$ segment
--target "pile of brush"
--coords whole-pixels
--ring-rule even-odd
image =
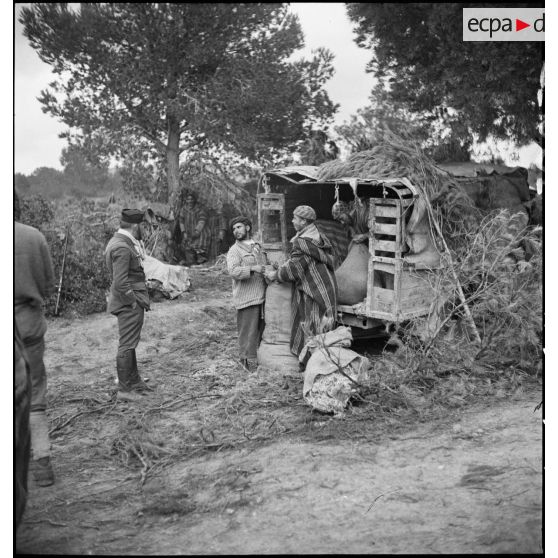
[[[390,178],[405,177],[424,192],[430,201],[440,227],[450,247],[479,222],[481,216],[472,201],[449,173],[439,167],[426,156],[417,142],[398,136],[391,132],[386,132],[382,142],[371,149],[353,154],[346,161],[336,160],[327,162],[319,166],[317,180],[334,180],[348,177],[369,178]]]
[[[432,333],[433,338],[412,354],[411,362],[420,363],[424,353],[442,354],[441,345],[455,356],[457,348],[454,328],[457,319],[467,310],[470,325],[473,320],[480,333],[474,351],[469,344],[468,331],[464,331],[467,358],[489,361],[490,366],[505,366],[531,374],[539,372],[541,353],[541,261],[540,229],[526,228],[521,218],[501,209],[482,213],[450,174],[440,168],[425,155],[417,142],[386,131],[381,142],[372,149],[353,154],[345,161],[338,160],[327,162],[319,167],[317,180],[333,180],[351,177],[374,179],[405,177],[430,200],[430,226],[442,232],[450,257],[438,275],[437,291],[440,298],[442,325]],[[411,329],[425,329],[420,319],[411,323]],[[447,338],[452,338],[445,346],[442,341]]]

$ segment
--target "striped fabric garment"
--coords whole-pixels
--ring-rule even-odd
[[[266,253],[262,251],[260,245],[256,243],[250,244],[241,243],[237,241],[229,250],[227,254],[227,270],[232,279],[233,303],[237,310],[250,306],[263,303],[265,299],[265,294],[266,284],[262,274],[250,273],[250,266],[268,264]]]
[[[315,224],[321,235],[326,237],[331,242],[333,251],[334,261],[334,268],[337,269],[347,257],[350,238],[347,228],[342,224],[338,222],[330,220],[316,220]]]
[[[202,250],[206,252],[209,247],[211,232],[208,225],[208,217],[204,209],[196,204],[191,208],[184,207],[180,218],[183,229],[184,237],[185,241],[189,247],[195,250]],[[193,236],[198,226],[202,229],[198,237],[194,239]]]
[[[302,350],[308,337],[320,333],[321,320],[326,314],[335,317],[337,300],[337,286],[334,271],[334,263],[331,243],[326,237],[320,236],[318,241],[303,235],[293,238],[293,246],[291,257],[278,268],[278,281],[283,282],[289,281],[295,283],[295,296],[293,297],[292,308],[291,350],[297,356]]]

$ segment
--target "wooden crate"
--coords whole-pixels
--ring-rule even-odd
[[[366,307],[366,316],[373,318],[400,321],[427,314],[435,294],[430,282],[430,272],[426,270],[418,270],[411,264],[405,262],[402,255],[405,239],[405,211],[414,200],[405,199],[370,199],[369,224],[370,235],[369,246],[370,257],[369,262]]]

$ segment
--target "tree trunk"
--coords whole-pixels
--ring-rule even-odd
[[[168,123],[168,138],[166,150],[167,168],[167,174],[169,198],[169,204],[173,211],[175,218],[178,218],[178,213],[180,209],[179,205],[180,201],[179,197],[180,189],[179,154],[179,143],[180,139],[179,122],[174,118],[169,116],[167,119]]]
[[[173,116],[167,116],[168,127],[166,152],[168,193],[168,203],[172,213],[173,223],[171,229],[174,243],[173,253],[172,257],[177,260],[181,260],[181,254],[180,245],[182,241],[182,235],[179,225],[179,221],[181,208],[180,191],[179,146],[180,138],[179,123]]]

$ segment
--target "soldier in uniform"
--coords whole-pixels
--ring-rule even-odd
[[[123,209],[121,216],[120,227],[108,243],[105,252],[105,259],[112,281],[108,302],[108,311],[117,317],[119,333],[119,343],[116,361],[118,380],[118,399],[128,401],[141,400],[151,388],[143,381],[138,372],[136,353],[144,320],[144,312],[150,310],[149,298],[143,266],[145,255],[142,239],[142,224],[145,212],[137,209]]]
[[[47,396],[47,376],[43,358],[45,349],[44,335],[47,329],[47,323],[44,316],[43,307],[44,300],[51,294],[54,288],[54,273],[50,254],[46,239],[42,233],[33,227],[20,223],[20,209],[18,196],[14,193],[14,282],[14,307],[16,328],[21,337],[21,343],[29,364],[31,383],[31,394],[29,424],[31,439],[31,458],[30,467],[36,482],[40,486],[48,486],[54,484],[54,475],[51,463],[48,420],[46,414]]]

